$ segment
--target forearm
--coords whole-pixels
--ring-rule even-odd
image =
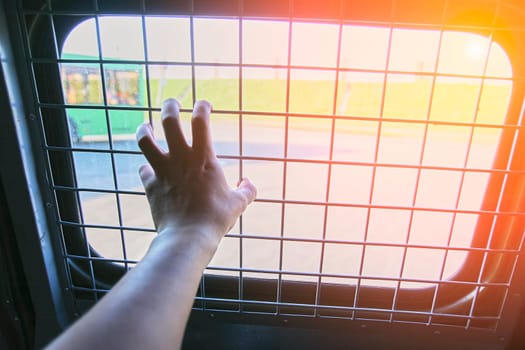
[[[231,189],[214,153],[209,124],[211,106],[208,102],[200,101],[195,104],[192,119],[192,147],[188,145],[182,132],[179,117],[179,104],[171,98],[162,105],[162,121],[169,152],[164,152],[154,140],[151,126],[144,124],[137,130],[137,140],[150,165],[142,166],[139,170],[157,229],[161,230],[143,260],[131,271],[89,312],[51,345],[50,349],[167,349],[180,347],[188,317],[202,272],[212,257],[222,236],[232,227],[239,216],[256,197],[256,188],[246,179],[241,180],[236,189]]]
[[[204,269],[213,255],[218,242],[214,234],[197,232],[188,229],[183,232],[162,232],[152,244],[145,258],[116,285],[113,290],[98,303],[82,320],[78,321],[64,337],[58,339],[51,347],[52,349],[69,348],[73,345],[77,348],[131,349],[135,348],[164,349],[180,347],[186,323],[200,278]]]

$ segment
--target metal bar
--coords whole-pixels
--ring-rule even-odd
[[[486,252],[499,253],[518,254],[520,250],[506,249],[501,248],[499,249],[487,248],[465,247],[441,246],[416,244],[394,243],[365,242],[359,241],[351,241],[323,239],[300,238],[294,237],[267,236],[261,235],[252,235],[243,233],[241,237],[252,239],[267,240],[312,243],[320,243],[362,246],[376,246],[380,247],[385,246],[391,247],[406,248],[431,249],[436,250],[443,250],[447,249],[451,251],[470,252]],[[148,232],[156,232],[154,228],[147,228],[105,225],[89,224],[65,221],[61,220],[57,224],[68,226],[103,229],[117,230],[122,229],[131,231]],[[227,233],[224,237],[235,238],[241,238],[240,234]]]
[[[432,78],[430,94],[431,97],[428,104],[426,116],[426,120],[429,122],[433,104],[433,98],[437,79],[435,75]],[[443,29],[441,29],[439,33],[438,45],[436,53],[434,68],[434,72],[438,72],[439,62],[441,53],[443,37]],[[428,137],[428,124],[425,124],[420,156],[418,163],[419,166],[423,165],[423,161]],[[417,173],[415,189],[412,200],[412,206],[416,205],[418,190],[422,169],[418,167]],[[414,216],[414,211],[410,211],[409,226],[408,224],[407,235],[405,243],[409,245]],[[399,282],[395,291],[392,304],[392,310],[394,310],[397,302],[398,292],[401,286]],[[404,252],[400,270],[400,278],[402,276],[406,261],[407,248],[404,248]],[[441,21],[443,24],[448,6],[448,0],[446,0],[441,14]],[[439,280],[443,280],[443,274],[441,274]],[[442,268],[442,272],[444,272],[444,262]],[[430,323],[431,318],[429,317],[428,323]],[[391,313],[390,321],[392,321],[392,315]],[[439,287],[439,283],[436,288],[436,291]],[[438,294],[435,292],[434,297]],[[445,257],[447,253],[445,249]],[[450,247],[450,244],[446,245]]]
[[[61,226],[57,224],[60,231],[60,235],[59,239],[61,244],[60,247],[65,269],[67,281],[67,285],[66,290],[73,285],[73,280],[67,259],[63,257],[67,252],[67,246],[64,239],[64,233]],[[55,61],[60,57],[58,49],[57,38],[54,22],[54,16],[50,14],[49,18],[53,44],[54,61]],[[48,151],[45,157],[47,167],[46,171],[51,186],[53,186],[55,182],[51,172],[51,166]],[[91,260],[88,263],[88,269],[89,281],[94,289],[96,285],[94,274],[94,270]],[[42,120],[42,111],[39,107],[41,122],[40,124],[43,143],[42,144],[42,149],[44,149],[48,143]],[[90,258],[91,254],[84,228],[81,228],[80,230],[83,243],[86,247],[87,256]],[[78,212],[80,220],[83,220],[83,213],[81,205],[79,193],[76,193],[75,197],[77,202]],[[36,81],[34,81],[33,97],[36,105],[40,104],[39,103],[38,89],[36,85]],[[26,55],[28,58],[28,62],[32,62],[32,52],[27,50]],[[32,76],[34,77],[33,65],[29,64]],[[51,0],[46,0],[47,5],[51,10]],[[57,221],[60,220],[60,214],[57,210]],[[74,161],[71,165],[74,172],[75,166]],[[74,176],[74,186],[77,186],[76,178]],[[57,200],[56,193],[55,191],[54,196],[55,203]],[[94,300],[98,300],[98,296],[94,294]],[[24,34],[28,37],[28,32]],[[60,66],[58,66],[58,70],[60,71]],[[26,47],[29,47],[28,42]],[[69,141],[69,135],[67,137]]]
[[[82,192],[90,192],[103,193],[112,194],[119,193],[117,194],[137,195],[144,196],[146,192],[119,190],[115,189],[115,190],[102,189],[90,188],[70,187],[66,186],[56,185],[51,184],[53,190],[61,191]]]
[[[146,20],[144,15],[141,16],[142,22],[142,27],[144,55],[145,62],[144,64],[145,68],[146,80],[147,105],[148,111],[148,120],[151,127],[153,128],[152,108],[151,97],[151,91],[149,70],[150,66],[149,61],[149,54],[148,56],[149,47],[147,37],[147,29]],[[141,0],[141,6],[144,13],[146,8],[145,4],[145,0]]]
[[[366,20],[346,19],[309,19],[293,18],[297,22],[311,22],[331,24],[341,21],[345,25],[349,25],[372,26],[372,27],[383,26],[390,24],[396,27],[412,29],[416,29],[439,30],[441,24],[429,23],[420,22],[420,23],[397,21]],[[104,10],[103,12],[96,9],[91,11],[87,10],[51,10],[44,8],[40,9],[23,9],[22,13],[26,15],[47,15],[54,14],[54,15],[83,17],[100,15],[119,16],[123,15],[121,11]],[[493,26],[481,24],[445,24],[443,27],[447,30],[462,31],[497,30],[513,31],[518,33],[525,32],[525,27],[513,24],[508,26],[498,25]],[[286,21],[291,18],[286,15],[281,16],[265,16],[264,20],[282,21]],[[205,18],[219,19],[230,18],[233,16],[221,16],[206,14]],[[246,19],[250,19],[257,20],[262,18],[255,16],[242,16]],[[178,15],[175,13],[169,13],[177,17],[186,17]],[[147,15],[149,11],[142,11],[142,15]],[[151,16],[159,16],[158,13],[152,13]],[[201,16],[198,13],[194,16]],[[191,13],[196,13],[192,9]]]
[[[195,105],[196,99],[196,74],[195,69],[196,65],[195,58],[195,42],[194,25],[195,25],[194,21],[195,17],[190,15],[189,19],[190,23],[190,40],[191,76],[192,105]],[[200,296],[204,299],[206,294],[205,293],[205,280],[203,275],[200,281]],[[191,13],[194,13],[194,2],[195,1],[191,0],[190,4],[191,8]],[[205,300],[202,304],[202,310],[205,310],[206,306]],[[188,112],[192,113],[192,110]]]
[[[351,278],[355,279],[357,275],[333,274],[324,274],[312,272],[302,272],[283,270],[272,270],[262,269],[244,268],[244,269],[232,267],[210,266],[205,269],[210,271],[231,272],[239,272],[265,274],[271,275],[280,274],[292,276],[317,277],[324,277],[337,278],[343,280]],[[403,282],[419,283],[432,284],[441,283],[450,285],[478,287],[482,288],[487,287],[509,287],[511,283],[495,282],[478,282],[458,281],[448,280],[442,281],[423,279],[403,279]],[[140,261],[128,259],[104,258],[100,257],[90,257],[69,254],[64,256],[70,260],[92,261],[124,264],[126,261],[130,264],[138,264]],[[375,276],[362,277],[363,280],[378,281],[399,281],[399,278]],[[331,285],[334,284],[348,285],[345,283],[327,283]],[[310,305],[315,307],[315,303]]]
[[[282,198],[283,202],[281,205],[280,232],[280,236],[284,238],[285,228],[285,213],[286,209],[285,202],[286,198],[287,166],[289,122],[289,117],[285,118],[284,142],[283,157],[284,155],[283,164],[283,177]],[[290,107],[290,87],[291,71],[290,67],[291,63],[292,39],[292,23],[291,19],[288,23],[288,32],[287,63],[288,67],[286,69],[287,74],[286,85],[286,90],[285,111],[289,113]],[[282,294],[282,274],[278,274],[277,293],[277,303],[281,302]],[[284,247],[282,240],[280,243],[279,264],[279,270],[282,270]],[[293,9],[293,0],[289,1],[289,10]],[[278,305],[275,313],[280,314],[280,309]]]
[[[514,132],[514,136],[511,150],[507,162],[506,169],[510,169],[512,165],[512,160],[515,159],[515,154],[517,146],[519,133]],[[499,196],[496,208],[497,211],[501,211],[502,201],[503,203],[503,198],[509,177],[505,175]],[[495,231],[496,225],[499,220],[492,220],[492,225],[486,245],[487,249],[490,249]],[[484,273],[487,261],[488,253],[484,252],[483,259],[478,274],[477,280],[480,282]],[[479,293],[479,288],[477,288],[475,293],[473,299],[469,313],[471,316],[474,310]],[[525,105],[522,105],[518,122],[518,124],[522,124],[524,119],[525,109]],[[470,326],[470,322],[467,322],[466,328],[468,329]],[[501,4],[499,0],[498,5],[498,10]]]
[[[88,258],[91,258],[91,253],[89,241],[88,242],[86,231],[84,227],[81,227],[80,230],[82,238],[82,241],[86,248],[86,254]],[[89,271],[90,283],[95,289],[97,285],[96,280],[94,273],[94,269],[93,265],[91,261],[89,261]],[[82,201],[79,192],[76,193],[76,198],[79,210],[79,218],[83,224],[84,221],[84,217],[82,205]],[[93,293],[94,299],[98,301],[98,295],[95,293]],[[75,175],[75,181],[74,185],[77,186],[77,179]],[[72,279],[70,287],[74,286],[73,285]],[[73,159],[73,153],[70,153],[70,155]],[[75,165],[73,160],[73,170]],[[67,252],[67,246],[65,250]],[[66,262],[67,265],[67,259]],[[68,269],[69,271],[69,266]]]
[[[397,206],[381,205],[354,204],[350,203],[343,203],[329,202],[331,203],[307,201],[289,200],[284,201],[276,199],[264,199],[258,198],[257,202],[274,203],[301,204],[306,205],[313,205],[322,206],[327,205],[341,207],[355,208],[378,209],[410,210],[430,212],[443,213],[477,214],[498,215],[503,215],[524,216],[525,213],[521,212],[513,212],[481,210],[451,209],[438,208],[418,207]]]
[[[196,75],[195,68],[198,64],[195,61],[195,46],[194,21],[195,17],[194,16],[190,16],[190,34],[191,56],[191,76],[192,86],[191,84],[192,92],[192,101],[194,105],[196,101]],[[193,9],[193,1],[191,1],[192,7]]]
[[[111,151],[113,148],[113,141],[110,115],[108,109],[104,109],[105,113],[108,141],[108,146]],[[100,63],[101,80],[103,101],[105,106],[109,105],[107,98],[107,90],[104,65]],[[97,15],[95,18],[97,41],[100,59],[102,60],[103,54],[100,31],[100,25],[99,18]],[[118,189],[118,177],[116,172],[115,153],[110,153],[113,180],[115,189]],[[115,192],[119,226],[123,227],[122,214],[119,194]],[[124,233],[123,229],[120,229],[120,233],[123,257],[127,258]],[[128,266],[126,262],[125,269],[128,270]],[[97,9],[98,7],[98,0],[97,2]]]
[[[356,204],[349,203],[325,202],[302,201],[294,200],[264,199],[260,198],[255,200],[256,202],[282,204],[294,204],[320,206],[327,206],[353,208],[376,209],[386,209],[410,211],[410,210],[426,212],[447,213],[471,214],[495,215],[500,216],[525,216],[525,213],[521,212],[513,212],[481,210],[451,209],[420,207],[393,206],[385,205],[378,205]],[[118,194],[122,192],[117,191],[113,191],[113,193]],[[96,190],[92,192],[101,192],[101,191]],[[138,193],[130,193],[134,195]],[[102,192],[106,192],[111,190],[103,191]]]
[[[242,66],[243,60],[243,23],[242,18],[238,18],[238,55],[239,59],[238,64],[238,72],[239,76],[238,83],[238,101],[239,111],[238,120],[239,154],[239,169],[238,182],[240,183],[244,176],[243,165],[243,133],[242,131],[243,121],[243,70]],[[239,292],[239,299],[244,299],[244,294],[243,273],[242,269],[243,265],[243,219],[242,214],[239,219],[239,266],[241,270],[239,273],[239,286],[238,284]],[[243,5],[243,1],[239,0],[239,13],[242,13]],[[239,304],[239,311],[242,312],[242,304]]]
[[[479,128],[496,129],[500,129],[523,130],[525,126],[510,124],[494,124],[480,123],[476,124],[467,122],[456,122],[436,120],[429,121],[423,120],[382,117],[369,117],[344,115],[318,114],[308,114],[285,112],[286,113],[272,112],[248,111],[243,111],[243,115],[255,116],[276,117],[280,117],[284,119],[292,117],[297,117],[315,119],[321,119],[334,118],[338,120],[359,121],[377,121],[382,120],[383,122],[413,124],[429,124],[439,126],[447,126],[470,127],[475,126]],[[65,108],[80,109],[96,109],[142,111],[149,111],[148,107],[136,107],[118,106],[114,105],[110,106],[94,105],[74,105],[45,103],[38,103],[41,108],[50,108],[61,109]],[[214,114],[238,114],[240,111],[224,110],[214,110]],[[189,109],[181,109],[181,112],[193,112]],[[160,111],[160,108],[151,108],[152,111]]]
[[[421,77],[461,78],[466,80],[485,79],[489,80],[513,82],[521,81],[525,80],[525,77],[508,77],[496,75],[488,75],[466,74],[439,72],[403,70],[386,69],[384,70],[347,67],[334,67],[295,65],[268,64],[246,63],[235,63],[207,62],[203,61],[192,64],[187,62],[179,61],[143,60],[132,59],[126,60],[124,64],[178,66],[189,67],[193,66],[198,67],[255,68],[287,69],[288,67],[294,70],[315,70],[328,72],[382,74],[387,73],[390,75],[401,75]],[[61,58],[55,60],[47,58],[34,58],[30,61],[34,63],[51,64],[61,63],[78,64],[122,64],[124,61],[110,58],[106,59],[83,59]]]
[[[378,162],[378,159],[381,131],[383,119],[382,118],[384,110],[385,102],[387,78],[387,73],[384,73],[383,83],[382,87],[380,107],[378,124],[374,155],[374,164]],[[364,240],[366,243],[368,235],[373,198],[374,187],[377,167],[373,165],[372,172],[371,185],[368,203],[371,206],[367,209],[366,226],[365,224]],[[385,64],[385,70],[388,69],[389,65],[392,42],[393,26],[390,24]],[[366,251],[366,247],[364,244],[361,255],[359,270],[359,276],[363,276],[363,271]],[[360,288],[361,280],[359,277],[358,281],[358,285],[355,291],[354,300],[354,307],[357,307]],[[393,15],[393,9],[391,12],[391,18]],[[351,317],[354,318],[355,314]]]
[[[217,159],[275,162],[301,163],[318,164],[346,165],[370,167],[374,166],[378,167],[408,169],[419,169],[458,172],[487,173],[490,174],[525,174],[525,170],[493,169],[472,168],[450,167],[444,166],[422,165],[401,164],[393,163],[377,163],[345,161],[314,159],[285,158],[277,157],[242,156],[228,155],[219,155]],[[141,151],[134,151],[114,149],[106,149],[70,147],[52,146],[45,146],[45,149],[49,151],[70,152],[99,153],[106,154],[113,153],[117,154],[142,155]]]
[[[515,154],[518,138],[518,133],[514,131],[514,137],[512,147],[509,154],[506,169],[511,169],[512,160],[515,158]],[[505,175],[497,203],[496,210],[500,212],[504,194],[508,180],[508,176]],[[483,275],[485,270],[485,266],[487,261],[488,254],[486,251],[483,255],[481,266],[479,270],[477,280],[481,281]],[[499,220],[492,220],[492,225],[486,245],[487,249],[490,249],[496,225]],[[469,311],[469,316],[472,316],[476,305],[480,290],[479,286],[475,291]],[[501,0],[498,0],[496,10],[494,15],[493,24],[495,24],[501,7]],[[524,111],[522,107],[518,122],[521,126],[523,122]],[[489,47],[485,63],[484,71],[487,69],[488,61],[488,57],[490,53],[490,45]],[[494,33],[492,29],[489,36],[491,44]],[[466,329],[470,329],[470,320],[468,320],[465,327]]]
[[[55,62],[60,57],[58,49],[55,26],[54,25],[54,16],[50,14],[50,23],[52,32],[54,53],[55,55]],[[60,227],[60,237],[62,256],[67,255],[67,246],[64,239],[64,235],[61,225]],[[92,287],[96,287],[93,265],[90,261],[88,264],[89,268],[90,284],[91,282]],[[47,172],[51,187],[55,182],[50,170],[51,168],[48,158],[47,161]],[[79,192],[75,196],[79,210],[79,216],[81,220],[83,220],[83,216]],[[69,268],[65,267],[67,278],[68,288],[73,285],[73,280]],[[48,144],[46,136],[42,126],[43,149]],[[87,246],[87,240],[84,229],[80,228],[84,244]],[[47,0],[47,5],[51,10],[51,1]],[[66,267],[68,265],[67,259],[64,258],[64,263]],[[73,161],[71,165],[75,170],[75,165]],[[88,256],[90,255],[89,246],[87,249]],[[77,186],[75,177],[74,181],[74,185]],[[58,212],[56,216],[60,218],[60,214]],[[40,99],[36,98],[33,100],[37,101]],[[57,200],[55,192],[55,201]],[[37,91],[36,86],[35,87],[35,91]],[[95,301],[97,297],[95,294]],[[28,57],[32,57],[29,54]]]
[[[331,121],[330,138],[329,159],[325,197],[325,201],[329,203],[330,195],[332,172],[332,164],[334,150],[335,130],[336,121],[333,117]],[[325,245],[328,221],[328,210],[329,206],[324,206],[323,222],[322,235],[321,250],[319,266],[319,272],[322,276],[325,251]],[[335,115],[337,110],[338,89],[339,81],[339,70],[336,70],[336,74],[334,84],[334,91],[332,107],[332,114]],[[343,26],[339,23],[338,30],[338,36],[337,53],[336,68],[340,67],[341,54],[342,32]],[[319,276],[316,287],[315,302],[316,307],[320,302],[320,289],[322,278]],[[340,12],[342,15],[343,7],[343,3],[341,0],[340,5]],[[314,311],[314,315],[318,316],[317,307]]]
[[[519,259],[520,252],[524,251],[523,250],[524,245],[525,241],[525,231],[522,235],[521,240],[518,251],[515,257],[514,262],[511,273],[509,277],[509,285],[511,284],[510,282],[514,281],[515,274],[517,266]],[[502,318],[504,309],[509,295],[509,290],[510,286],[505,290],[505,294],[501,303],[500,308],[498,314],[498,319],[497,323],[499,323],[499,322]],[[498,324],[495,326],[497,327],[499,325]]]
[[[229,303],[255,305],[260,305],[284,307],[291,307],[312,309],[316,306],[310,304],[281,302],[277,303],[273,302],[254,300],[243,300],[235,299],[217,298],[209,297],[204,300],[199,297],[195,297],[197,301],[203,301],[219,303]],[[363,308],[357,309],[352,307],[319,305],[318,308],[329,310],[354,311],[359,311],[375,313],[387,313],[392,312],[391,310],[378,308]],[[496,317],[490,316],[479,316],[457,315],[453,315],[455,318],[469,320],[497,320]],[[414,315],[414,316],[429,315],[425,312],[406,310],[396,310],[395,314]],[[74,286],[72,289],[80,291],[92,290],[86,288]],[[450,316],[449,314],[439,313],[433,313],[432,316],[441,316],[445,317]],[[108,292],[108,290],[102,289],[97,289],[94,291],[102,293]],[[229,311],[220,309],[220,311],[228,312]],[[303,317],[309,315],[299,315]],[[296,314],[290,314],[293,315],[300,316]],[[310,317],[314,317],[311,314]]]
[[[482,78],[480,84],[474,111],[473,116],[473,123],[476,123],[479,114],[479,110],[485,79]],[[487,53],[483,65],[483,75],[485,75],[487,70],[494,34],[491,30],[487,44]],[[468,166],[469,157],[472,146],[472,142],[473,140],[475,127],[472,125],[469,137],[464,163],[464,167]],[[460,203],[465,177],[465,172],[462,172],[460,179],[460,183],[456,200],[455,208],[458,208]],[[449,234],[449,243],[452,238],[454,228],[457,215],[457,213],[453,213],[451,228]],[[470,314],[472,314],[476,304],[477,296],[479,292],[479,288],[476,290],[476,294],[471,305]],[[442,267],[442,272],[444,272],[448,251],[445,251],[445,255]],[[439,289],[439,284],[436,287],[436,297]],[[470,328],[470,322],[467,322],[466,329]],[[497,17],[497,11],[494,15],[494,22]],[[498,0],[498,9],[501,3]]]
[[[57,185],[51,184],[51,188],[55,190],[63,191],[78,192],[87,192],[104,193],[113,194],[115,193],[131,195],[145,195],[144,191],[119,190],[106,189],[100,188],[76,187]],[[352,204],[336,203],[332,203],[328,202],[327,201],[328,205],[341,206],[347,206],[352,207]],[[259,198],[254,201],[258,202],[272,202],[272,199]]]
[[[194,105],[196,101],[196,81],[195,68],[196,64],[195,62],[194,25],[194,16],[189,16],[190,28],[190,56],[191,60],[190,64],[191,70],[191,81],[192,101],[192,105]],[[205,298],[205,281],[202,275],[200,282],[200,294],[201,298]],[[191,9],[191,13],[195,12],[194,11],[194,4],[193,0],[190,3]],[[205,310],[206,304],[207,303],[203,302],[201,310]],[[183,112],[182,108],[180,112]],[[192,110],[189,111],[191,114]]]

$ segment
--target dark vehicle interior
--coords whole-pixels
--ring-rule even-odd
[[[100,300],[128,270],[139,262],[156,233],[137,172],[144,159],[133,135],[140,122],[150,122],[159,141],[161,99],[175,97],[182,103],[182,123],[188,128],[193,103],[201,98],[213,102],[212,126],[215,151],[231,184],[247,175],[258,187],[258,197],[224,239],[201,279],[182,349],[525,349],[525,3],[521,0],[172,0],[1,0],[0,17],[0,349],[42,349]]]

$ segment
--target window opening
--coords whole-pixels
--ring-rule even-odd
[[[376,27],[352,24],[248,19],[184,17],[124,17],[102,16],[79,23],[65,41],[60,64],[75,167],[84,220],[82,224],[89,242],[107,261],[132,266],[142,257],[155,232],[136,171],[144,161],[135,144],[133,132],[142,121],[152,122],[157,139],[163,140],[159,109],[162,99],[175,96],[183,104],[182,124],[190,138],[190,108],[196,99],[209,99],[214,106],[212,125],[215,146],[228,178],[233,185],[240,176],[248,176],[259,187],[258,199],[224,239],[206,274],[242,277],[230,303],[243,303],[243,278],[261,278],[277,282],[273,300],[247,302],[285,306],[276,312],[295,312],[286,297],[290,282],[313,283],[316,287],[300,306],[349,310],[354,318],[372,308],[395,311],[432,317],[441,284],[478,284],[482,281],[449,282],[462,268],[472,248],[471,243],[480,217],[487,214],[481,210],[501,135],[513,86],[512,66],[503,49],[492,38],[491,33],[476,34],[454,30]],[[368,287],[391,288],[394,292],[388,306],[361,306],[359,290]],[[323,285],[355,286],[355,294],[340,305],[321,304]],[[422,310],[404,310],[402,305],[404,290],[436,289]],[[179,39],[167,46],[162,39],[168,31]],[[128,39],[131,31],[145,41]],[[454,316],[472,319],[472,311],[462,316]],[[201,301],[209,298],[201,291]]]

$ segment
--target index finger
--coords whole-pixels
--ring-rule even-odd
[[[144,155],[148,161],[155,170],[159,169],[164,158],[164,154],[155,141],[152,132],[150,124],[144,123],[137,128],[136,135],[137,142]]]

